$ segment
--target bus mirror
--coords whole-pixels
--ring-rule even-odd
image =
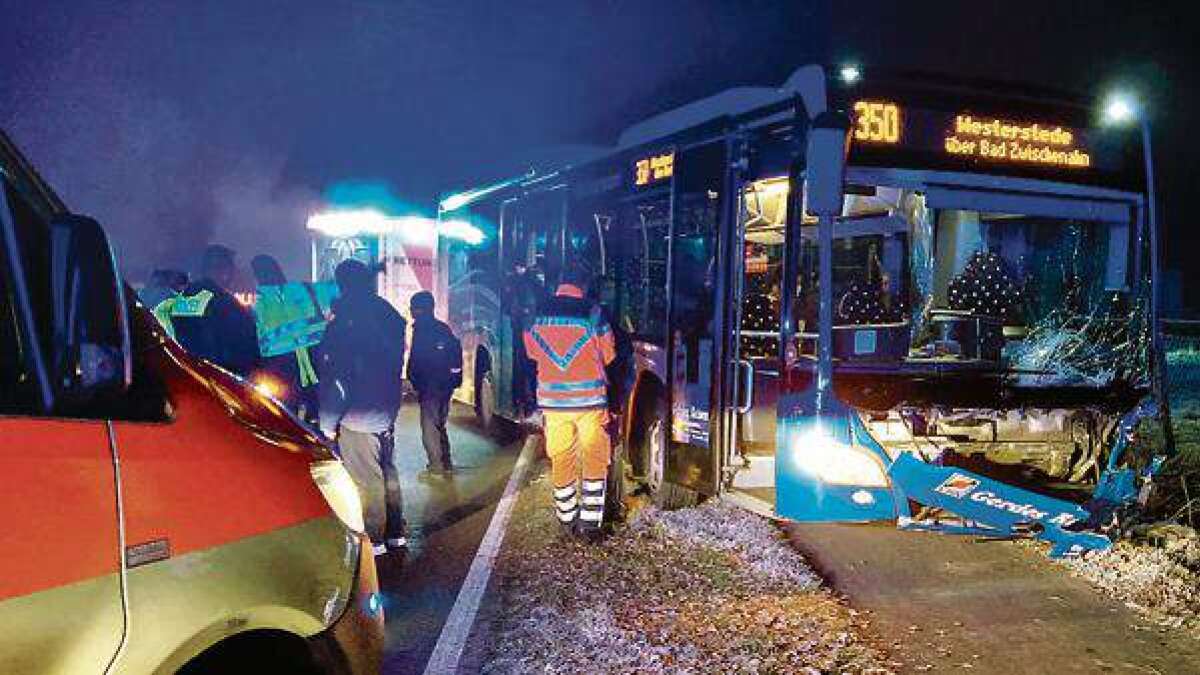
[[[843,186],[850,122],[848,117],[840,113],[824,112],[817,116],[808,131],[806,163],[807,169],[807,196],[808,210],[815,215],[836,216],[841,215],[844,191]]]
[[[107,393],[119,393],[131,384],[132,372],[129,323],[123,285],[107,235],[96,221],[85,216],[65,215],[52,221],[51,235],[53,326],[53,350],[49,366],[58,409],[82,406]]]

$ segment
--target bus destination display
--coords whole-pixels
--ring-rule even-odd
[[[674,151],[663,153],[639,159],[634,163],[634,186],[642,187],[668,180],[673,176],[674,156]]]
[[[853,104],[853,142],[857,144],[888,146],[930,153],[938,153],[953,158],[976,159],[997,163],[1085,170],[1093,165],[1093,158],[1082,131],[1054,123],[1021,121],[963,111],[951,113],[921,109],[907,109],[896,102],[860,100]]]

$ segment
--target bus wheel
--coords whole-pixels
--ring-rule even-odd
[[[493,376],[490,370],[477,376],[475,387],[475,412],[478,423],[486,432],[493,433],[497,430],[498,422],[496,412]]]
[[[624,522],[626,514],[625,500],[630,491],[627,482],[628,473],[626,464],[624,444],[617,442],[613,447],[613,452],[608,471],[604,522],[609,523]]]
[[[661,398],[657,398],[640,420],[642,425],[641,441],[645,471],[645,484],[656,505],[664,509],[677,509],[696,505],[701,498],[698,492],[669,481],[666,477],[666,455],[668,447],[667,428],[668,422],[665,402]]]

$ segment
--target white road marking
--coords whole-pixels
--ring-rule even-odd
[[[424,671],[425,675],[447,675],[456,672],[486,589],[516,501],[518,491],[527,469],[536,456],[541,435],[530,435],[527,439],[477,552]]]

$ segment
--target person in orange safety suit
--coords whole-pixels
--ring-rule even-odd
[[[580,272],[566,272],[553,296],[542,304],[523,336],[526,353],[536,366],[537,400],[543,415],[546,450],[550,460],[554,499],[557,515],[564,530],[591,541],[599,539],[603,522],[607,473],[611,454],[607,425],[609,419],[605,368],[616,357],[613,334],[599,307],[584,298],[584,275]]]

